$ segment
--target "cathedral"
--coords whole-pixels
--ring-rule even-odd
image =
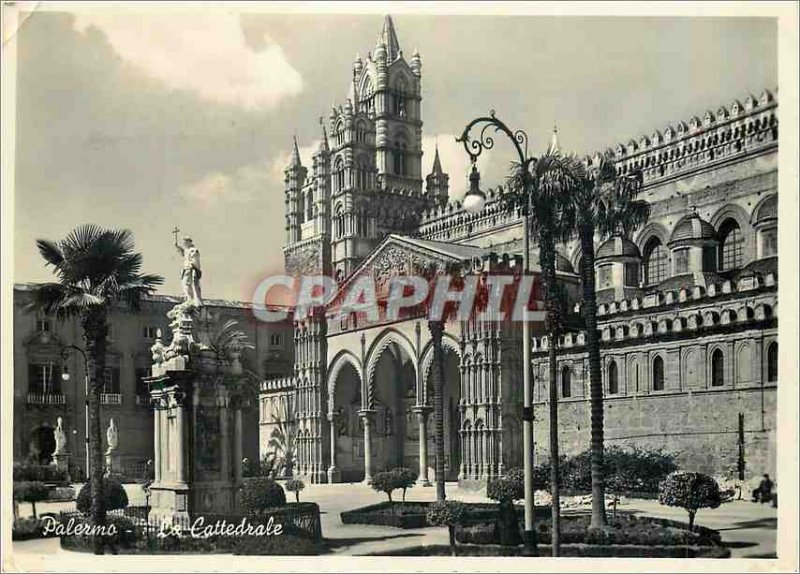
[[[777,361],[777,92],[764,90],[758,98],[749,96],[611,148],[619,174],[641,169],[645,183],[641,196],[652,205],[649,222],[630,237],[596,242],[596,277],[602,350],[606,445],[658,448],[674,454],[681,467],[721,476],[775,474]],[[422,59],[416,51],[407,60],[390,17],[386,17],[375,48],[364,60],[356,56],[346,103],[332,109],[310,166],[303,166],[296,142],[285,175],[286,225],[285,266],[288,275],[325,274],[342,290],[359,277],[371,276],[379,287],[393,276],[459,267],[471,272],[492,272],[520,264],[523,246],[521,216],[501,208],[502,189],[488,190],[486,208],[470,214],[448,194],[448,178],[436,152],[431,173],[422,175]],[[263,455],[274,430],[289,428],[295,445],[296,472],[313,482],[368,482],[375,471],[402,465],[418,470],[420,485],[433,481],[432,339],[425,316],[370,322],[357,313],[344,318],[330,314],[294,318],[294,366],[292,376],[263,381],[260,398],[260,443]],[[444,405],[445,479],[476,487],[522,463],[522,340],[520,324],[469,320],[445,323]],[[588,367],[583,332],[571,332],[552,342],[539,331],[532,340],[536,459],[547,458],[549,384],[558,385],[560,450],[571,457],[589,448]],[[558,246],[556,273],[580,314],[580,248],[577,240]],[[549,381],[546,350],[557,345],[559,379]],[[530,252],[535,274],[538,252],[534,244]]]

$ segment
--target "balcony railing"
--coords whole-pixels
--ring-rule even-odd
[[[122,395],[119,393],[102,393],[100,396],[100,400],[101,404],[110,405],[122,405]]]
[[[136,405],[139,406],[149,407],[151,404],[151,397],[148,395],[136,395],[135,399],[136,401]]]
[[[31,392],[27,394],[27,404],[32,405],[66,405],[66,396],[61,393],[41,393]]]

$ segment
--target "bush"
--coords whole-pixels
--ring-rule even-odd
[[[689,531],[693,530],[695,515],[700,508],[717,508],[721,503],[721,495],[719,487],[715,479],[703,473],[689,472],[672,472],[659,486],[659,502],[665,505],[684,508],[689,513]]]
[[[487,486],[487,496],[499,502],[498,528],[501,545],[515,546],[521,542],[519,527],[513,502],[524,497],[524,472],[518,469],[511,469],[506,476],[491,480]]]
[[[244,478],[240,491],[240,498],[242,507],[250,514],[257,515],[268,509],[281,506],[285,506],[286,500],[284,489],[276,482],[273,479],[265,477]]]
[[[457,542],[465,544],[494,544],[498,543],[498,535],[496,527],[493,523],[479,523],[474,525],[464,526],[456,529],[456,538]]]
[[[22,502],[27,502],[31,503],[34,518],[37,518],[36,507],[36,503],[49,499],[49,488],[44,482],[34,481],[26,481],[24,482],[18,482],[14,484],[13,495],[15,500]]]
[[[13,480],[21,482],[36,482],[55,483],[61,486],[69,484],[69,476],[68,472],[53,465],[44,465],[27,462],[16,462],[13,467]]]
[[[381,471],[372,476],[371,487],[375,490],[387,494],[389,502],[392,502],[392,492],[397,489],[398,479],[395,473],[391,471]]]
[[[604,476],[607,490],[618,495],[628,493],[634,494],[658,492],[659,483],[678,468],[672,456],[659,450],[634,447],[627,449],[616,446],[611,446],[604,449]],[[565,491],[580,492],[591,492],[591,450],[587,450],[568,460],[562,460],[561,467],[562,487]]]
[[[45,523],[43,518],[27,517],[29,518],[18,518],[13,520],[12,529],[12,540],[24,540],[43,537],[44,535],[43,531]]]
[[[395,478],[396,489],[402,489],[403,493],[402,499],[405,503],[406,493],[408,488],[412,488],[417,478],[417,473],[406,467],[397,467],[391,471]]]
[[[300,503],[299,496],[299,492],[305,488],[305,485],[303,481],[298,479],[290,479],[285,483],[284,487],[287,492],[295,492],[296,502]]]
[[[74,500],[76,495],[75,490],[72,486],[59,486],[51,488],[48,496],[48,500],[52,502],[65,502]]]
[[[103,477],[103,493],[105,504],[105,510],[107,511],[125,508],[128,504],[128,497],[121,483],[116,479],[112,477]],[[76,507],[78,511],[86,515],[91,512],[91,480],[88,480],[81,489],[76,499]]]

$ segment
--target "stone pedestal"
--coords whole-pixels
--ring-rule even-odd
[[[105,458],[106,474],[113,474],[122,472],[120,456],[117,450],[108,450],[105,454]]]
[[[237,377],[241,377],[241,367],[236,360],[225,360],[207,346],[195,342],[192,317],[179,314],[173,324],[175,338],[169,347],[154,345],[153,376],[148,380],[154,412],[154,482],[150,485],[152,514],[160,518],[191,518],[205,513],[226,514],[237,512],[236,491],[240,485],[241,437],[241,414],[235,399],[227,389],[237,387]]]
[[[70,453],[65,451],[60,452],[53,453],[53,463],[59,470],[66,471],[69,478],[69,465],[71,457]]]

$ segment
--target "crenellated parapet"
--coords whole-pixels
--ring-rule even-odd
[[[716,112],[706,111],[702,118],[694,116],[688,120],[669,125],[662,131],[656,130],[649,136],[643,136],[626,144],[620,143],[608,151],[616,161],[618,174],[626,174],[635,170],[642,170],[645,185],[657,183],[687,174],[697,169],[704,169],[776,148],[778,140],[778,117],[775,93],[764,90],[758,99],[751,95],[746,98],[743,104],[737,100],[727,107],[721,105]]]
[[[777,275],[773,270],[764,274],[746,274],[735,280],[726,280],[703,287],[651,293],[644,296],[599,305],[597,311],[601,344],[641,344],[652,338],[689,336],[693,337],[727,328],[754,328],[777,317]],[[585,349],[586,340],[584,331],[562,335],[559,340],[559,352],[578,352]],[[547,352],[550,344],[548,336],[533,339],[532,346],[534,354]],[[580,313],[580,305],[576,303],[575,312]]]

